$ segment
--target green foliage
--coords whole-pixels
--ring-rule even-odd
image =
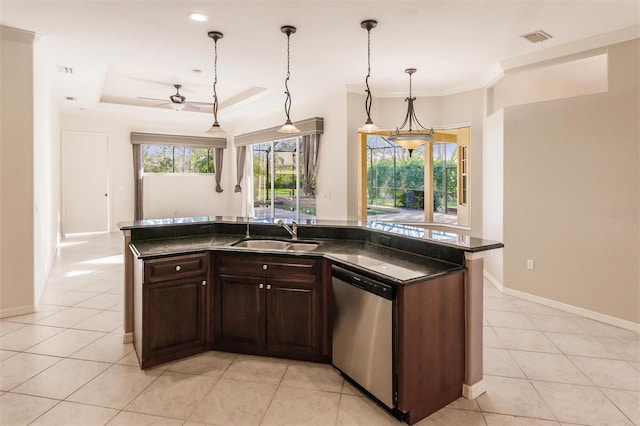
[[[214,173],[213,148],[195,148],[180,146],[142,145],[143,169],[145,173]]]
[[[411,158],[396,159],[395,174],[393,157],[375,160],[373,164],[368,164],[367,172],[368,176],[368,195],[370,204],[411,208],[416,209],[424,209],[424,156],[415,156]],[[445,186],[450,198],[455,197],[457,189],[457,174],[455,170],[456,162],[447,161],[448,170],[446,184],[444,182],[444,162],[442,158],[433,159],[434,193],[434,209],[439,210],[444,209],[444,192]]]

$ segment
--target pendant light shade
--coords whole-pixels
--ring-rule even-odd
[[[368,81],[370,77],[370,34],[371,30],[377,26],[377,21],[373,20],[366,20],[361,22],[361,27],[367,30],[368,36],[368,49],[367,53],[368,57],[368,72],[365,80],[367,96],[365,102],[365,110],[367,115],[367,119],[364,125],[358,128],[358,132],[365,133],[373,133],[379,131],[379,129],[373,122],[371,118],[371,113],[372,97]]]
[[[222,138],[226,138],[227,134],[221,127],[218,122],[217,118],[218,106],[218,100],[216,87],[217,83],[217,41],[223,38],[223,33],[216,31],[208,31],[208,36],[214,40],[214,73],[213,94],[214,100],[213,107],[214,121],[212,125],[205,133],[213,137]]]
[[[409,103],[407,113],[403,122],[399,128],[387,138],[389,140],[408,150],[410,158],[413,151],[426,142],[434,140],[434,128],[428,129],[421,125],[416,116],[413,103],[417,99],[412,96],[412,87],[411,80],[412,74],[418,71],[414,68],[409,68],[404,71],[409,74],[410,85],[409,86],[409,96],[404,100]],[[408,131],[400,132],[408,124]],[[414,130],[413,125],[414,120],[418,128]]]
[[[290,92],[288,86],[288,82],[290,78],[290,35],[297,31],[296,27],[287,25],[281,27],[281,32],[287,35],[287,72],[285,80],[285,93],[286,95],[284,107],[286,116],[286,122],[277,132],[290,134],[295,133],[300,133],[300,130],[295,127],[290,118],[291,98]]]

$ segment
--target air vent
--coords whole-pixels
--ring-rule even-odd
[[[65,99],[68,101],[75,101],[76,99],[76,97],[70,96],[65,96]]]
[[[74,72],[74,68],[65,66],[57,66],[57,70],[59,73],[66,74],[73,74]]]
[[[534,43],[542,42],[548,39],[552,38],[553,37],[549,34],[541,30],[538,30],[533,32],[521,35],[522,38],[526,39],[531,42]]]

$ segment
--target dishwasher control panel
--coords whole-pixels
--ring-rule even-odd
[[[332,265],[332,276],[342,280],[352,285],[390,300],[395,299],[395,287],[392,285],[384,283],[338,266]]]

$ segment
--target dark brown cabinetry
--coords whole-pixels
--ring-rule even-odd
[[[140,262],[136,279],[142,281],[136,284],[134,294],[134,318],[135,322],[134,345],[142,368],[201,352],[206,349],[209,319],[208,315],[209,261],[209,254],[195,254],[155,259]]]
[[[229,351],[310,360],[326,360],[322,357],[323,327],[322,281],[322,260],[295,256],[288,256],[229,253],[217,253],[216,258],[214,296],[214,348]]]
[[[461,271],[413,285],[398,286],[397,301],[397,343],[398,347],[397,364],[398,379],[397,383],[398,401],[398,409],[406,413],[405,422],[413,424],[455,400],[461,396],[465,370],[464,361],[465,342],[464,337],[465,320],[464,311],[464,275]]]

